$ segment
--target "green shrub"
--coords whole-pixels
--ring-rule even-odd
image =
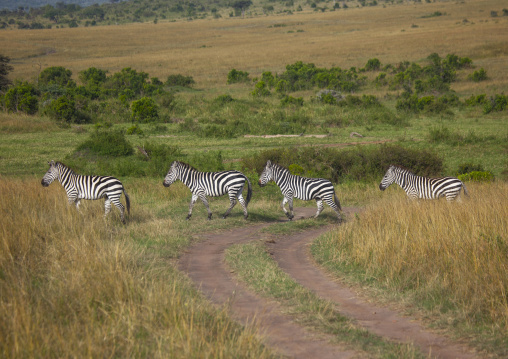
[[[132,116],[133,120],[143,123],[147,123],[156,121],[159,117],[159,110],[155,100],[149,97],[144,97],[136,101],[133,101],[131,106],[132,112]]]
[[[195,84],[195,82],[192,76],[186,76],[179,74],[175,75],[169,75],[165,83],[166,86],[172,86],[191,87]]]
[[[480,164],[474,164],[470,162],[465,163],[461,164],[460,164],[456,173],[457,176],[460,175],[475,171],[484,171],[484,169],[482,165]]]
[[[246,72],[240,71],[233,69],[228,73],[227,80],[227,84],[241,83],[248,82],[250,81],[248,76],[250,75]]]
[[[28,114],[35,114],[38,110],[38,97],[37,99],[38,92],[33,85],[27,82],[16,83],[18,84],[8,90],[4,97],[5,105],[8,111],[17,112],[24,112]]]
[[[488,79],[487,74],[484,68],[480,68],[479,70],[473,72],[473,74],[469,75],[469,79],[470,79],[475,82],[477,82],[484,81]]]
[[[138,124],[134,124],[134,125],[128,128],[126,132],[127,135],[144,135],[144,132]]]
[[[380,60],[376,58],[371,58],[373,59],[369,59],[364,69],[366,71],[377,71],[380,69],[381,65],[381,64]]]
[[[490,182],[494,180],[494,176],[492,172],[488,171],[471,171],[473,172],[466,173],[458,176],[459,179],[464,182],[468,181],[483,182]]]
[[[490,113],[494,111],[499,112],[508,109],[508,96],[501,94],[497,94],[493,97],[489,97],[491,98],[485,102],[484,106],[483,111],[486,114]]]
[[[269,92],[267,84],[263,81],[260,81],[256,83],[255,88],[251,93],[252,96],[257,97],[266,97],[271,95],[270,90]]]
[[[280,102],[281,104],[281,106],[299,106],[299,107],[303,106],[304,102],[303,98],[301,97],[296,98],[291,96],[287,96],[287,95],[283,97]]]
[[[118,157],[131,155],[134,151],[132,145],[127,140],[123,131],[115,130],[105,130],[97,129],[90,135],[88,139],[77,147],[76,151],[82,151],[89,152],[96,155]]]
[[[165,144],[159,144],[151,142],[145,142],[143,146],[143,150],[148,154],[148,159],[145,155],[140,154],[142,160],[148,162],[147,174],[149,175],[161,177],[165,176],[169,168],[169,165],[175,160],[182,156],[182,150],[177,146],[173,146]]]
[[[44,112],[50,117],[56,120],[68,123],[79,122],[74,100],[71,98],[66,96],[62,96],[52,101],[45,107]]]
[[[488,102],[486,94],[480,94],[478,95],[473,95],[465,100],[465,104],[472,107],[473,106],[484,105]]]
[[[296,171],[305,172],[305,176],[326,178],[336,183],[340,181],[350,180],[359,181],[369,181],[380,178],[391,164],[397,164],[409,168],[416,173],[424,176],[439,175],[443,168],[443,162],[437,155],[429,151],[413,150],[399,146],[387,145],[371,149],[360,148],[340,150],[329,148],[292,148],[274,149],[263,151],[255,155],[242,159],[242,168],[260,173],[268,159],[287,168],[291,166]]]
[[[74,81],[71,77],[73,72],[60,66],[56,66],[54,67],[49,67],[45,69],[40,73],[38,81],[39,87],[43,87],[51,85],[57,85],[61,87],[75,87],[76,85]]]

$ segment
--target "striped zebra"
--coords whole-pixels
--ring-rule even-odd
[[[202,201],[208,212],[208,220],[211,220],[212,214],[206,196],[220,196],[228,194],[230,202],[230,206],[223,216],[224,220],[228,216],[238,200],[242,206],[245,220],[248,216],[247,207],[252,196],[252,188],[250,180],[242,173],[238,171],[202,172],[183,162],[177,161],[173,161],[163,183],[164,187],[168,187],[178,179],[182,181],[190,190],[192,194],[192,198],[189,207],[189,211],[186,219],[189,220],[192,214],[193,207],[198,198]],[[243,197],[242,194],[246,180],[248,184],[248,189],[246,201]]]
[[[459,195],[462,188],[466,196],[470,196],[469,195],[463,182],[454,177],[432,178],[428,178],[416,175],[404,168],[396,165],[391,165],[385,174],[379,186],[380,190],[384,191],[388,187],[395,182],[404,190],[410,199],[415,199],[419,198],[424,199],[437,199],[444,196],[449,201],[456,199]]]
[[[121,220],[125,225],[124,207],[120,200],[122,192],[125,194],[127,210],[130,214],[130,199],[124,188],[122,183],[116,178],[109,176],[92,176],[78,175],[71,169],[62,163],[52,161],[47,163],[51,166],[42,179],[41,184],[45,187],[49,186],[57,178],[67,193],[69,204],[74,203],[79,212],[80,199],[97,200],[95,199],[105,198],[105,217],[111,211],[111,202],[120,210]]]
[[[324,210],[323,201],[327,203],[336,213],[340,222],[341,218],[340,212],[341,208],[340,203],[336,195],[334,187],[330,181],[322,178],[309,178],[293,175],[285,168],[277,164],[273,164],[268,160],[265,167],[260,176],[258,184],[262,187],[272,180],[279,186],[284,197],[282,204],[282,209],[290,221],[294,218],[293,209],[293,197],[304,200],[308,200],[315,199],[317,204],[317,211],[314,217],[315,218]],[[289,213],[285,207],[286,203],[289,203]]]

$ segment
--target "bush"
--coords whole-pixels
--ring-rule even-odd
[[[364,69],[366,71],[377,71],[380,69],[381,65],[381,63],[379,59],[375,58],[371,59],[369,59]]]
[[[473,72],[473,74],[469,75],[469,77],[472,81],[477,82],[487,80],[487,74],[483,67],[478,70]]]
[[[115,130],[102,130],[98,129],[90,135],[89,139],[77,146],[77,151],[87,151],[95,155],[119,157],[132,155],[134,151],[132,145],[127,140],[123,131]]]
[[[33,85],[27,82],[23,82],[17,84],[6,92],[4,100],[6,107],[8,111],[17,112],[24,112],[28,114],[35,114],[38,110],[38,97],[37,99],[38,92]]]
[[[443,162],[437,155],[429,151],[413,150],[399,146],[391,145],[387,145],[371,149],[359,148],[343,150],[328,148],[294,148],[274,149],[263,151],[258,154],[242,159],[242,168],[260,173],[268,159],[287,168],[299,169],[300,172],[304,171],[306,176],[327,178],[336,183],[343,180],[368,181],[381,178],[391,164],[397,164],[409,168],[418,175],[429,176],[442,174]]]
[[[469,163],[464,163],[460,165],[459,165],[458,169],[456,173],[457,176],[460,175],[475,171],[484,171],[484,169],[482,165],[480,164],[475,164],[468,162]]]
[[[468,181],[483,182],[490,182],[494,180],[494,175],[489,171],[471,171],[473,172],[466,173],[458,176],[458,179],[464,182]]]
[[[156,105],[155,100],[149,97],[144,97],[136,101],[133,101],[131,106],[132,112],[132,117],[134,121],[145,123],[153,122],[159,119],[159,112],[157,104]]]
[[[40,73],[38,81],[40,87],[43,87],[51,85],[57,85],[64,88],[69,87],[75,87],[76,85],[74,81],[71,77],[73,72],[60,66],[56,66],[54,67],[49,67],[45,69]]]
[[[281,106],[291,106],[291,105],[295,106],[299,106],[299,107],[303,106],[304,102],[303,98],[301,97],[295,98],[291,96],[287,96],[286,94],[281,100]]]
[[[172,161],[176,160],[178,157],[182,156],[182,151],[178,146],[174,146],[163,144],[158,144],[150,142],[146,142],[143,146],[143,150],[148,154],[148,158],[142,154],[142,160],[147,161],[148,165],[147,174],[155,176],[161,177],[165,176],[167,172]]]
[[[494,111],[498,112],[506,110],[508,107],[508,96],[506,96],[501,94],[496,94],[494,97],[490,97],[490,99],[486,101],[483,110],[484,113],[487,114]]]
[[[166,86],[172,86],[191,87],[195,84],[195,82],[192,76],[186,76],[179,74],[175,75],[169,75],[165,83]]]
[[[251,95],[255,97],[266,97],[271,95],[271,94],[267,87],[268,87],[266,83],[264,81],[260,81],[256,83],[255,88],[252,92]]]
[[[239,71],[235,69],[233,69],[228,73],[227,80],[227,84],[242,83],[249,82],[249,75],[247,72]]]
[[[62,96],[52,101],[45,107],[44,112],[50,117],[58,121],[61,121],[67,123],[79,122],[78,119],[77,111],[75,107],[75,103],[73,99],[66,96]]]

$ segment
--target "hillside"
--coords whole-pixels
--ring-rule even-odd
[[[23,8],[27,10],[31,8],[39,8],[48,5],[55,7],[59,4],[67,4],[65,5],[73,4],[78,5],[81,7],[85,7],[90,6],[94,4],[98,4],[119,2],[120,0],[62,0],[0,0],[0,9],[6,9],[11,11],[16,10]]]

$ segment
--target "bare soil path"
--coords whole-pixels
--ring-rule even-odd
[[[279,305],[252,292],[236,280],[224,262],[225,250],[232,245],[260,239],[259,231],[271,223],[265,223],[202,236],[204,240],[192,246],[179,260],[179,268],[187,274],[201,291],[214,303],[220,306],[227,305],[233,317],[243,324],[255,322],[261,330],[265,343],[279,353],[292,358],[343,358],[362,357],[358,353],[330,343],[330,337],[313,333],[293,322],[289,316],[282,314]],[[329,226],[308,230],[276,239],[273,243],[267,243],[274,258],[282,269],[299,283],[323,298],[338,303],[341,313],[351,318],[371,332],[396,342],[412,343],[431,357],[448,359],[455,358],[464,359],[476,357],[466,346],[451,342],[446,338],[427,330],[414,318],[406,317],[390,309],[370,303],[360,297],[340,282],[331,278],[313,262],[309,249],[311,241],[335,226]],[[294,209],[297,216],[309,217],[315,213],[315,207]],[[354,212],[355,208],[343,208],[346,214]]]

